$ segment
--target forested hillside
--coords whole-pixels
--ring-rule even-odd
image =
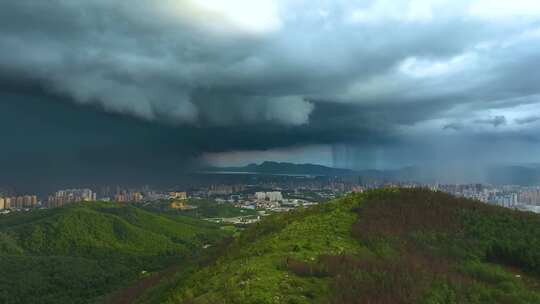
[[[145,273],[160,270],[170,265],[188,261],[201,250],[204,245],[217,242],[229,234],[218,226],[205,222],[186,217],[157,214],[139,208],[135,206],[104,203],[89,203],[51,210],[42,210],[25,213],[18,213],[0,217],[0,303],[90,303],[103,301],[106,294],[139,278]]]
[[[141,299],[140,303],[353,303],[399,304],[404,303],[446,304],[477,303],[540,303],[540,216],[491,206],[470,200],[455,198],[443,193],[408,189],[387,189],[354,195],[306,210],[271,216],[248,229],[226,248],[224,253],[211,264],[167,282],[168,291],[162,286]]]
[[[458,199],[443,193],[417,189],[387,189],[352,195],[314,207],[283,214],[274,214],[247,229],[228,242],[221,242],[233,233],[228,230],[194,218],[165,213],[157,213],[134,206],[103,203],[90,203],[58,209],[16,214],[0,217],[0,303],[101,303],[110,299],[111,292],[145,277],[144,273],[162,270],[171,265],[181,265],[176,276],[163,278],[162,282],[138,299],[138,303],[258,303],[374,303],[383,304],[540,303],[540,216],[496,207],[465,199]]]

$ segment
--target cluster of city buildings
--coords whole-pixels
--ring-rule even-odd
[[[283,196],[281,192],[279,191],[273,191],[269,192],[256,192],[254,196],[255,196],[256,199],[260,201],[265,201],[278,202],[283,200]]]
[[[431,189],[441,191],[460,197],[464,197],[481,201],[485,203],[492,204],[508,208],[512,208],[540,213],[540,187],[533,187],[510,185],[497,186],[478,184],[471,184],[467,185],[434,185],[430,186]]]
[[[54,208],[61,207],[68,204],[75,203],[83,202],[96,201],[97,197],[96,193],[89,189],[68,189],[66,190],[60,190],[49,196],[47,202],[46,207],[50,208]]]
[[[527,188],[523,190],[518,192],[518,200],[519,202],[524,204],[540,206],[540,188]]]
[[[440,184],[400,183],[368,181],[357,178],[324,178],[320,177],[310,178],[275,178],[265,180],[254,177],[251,181],[242,183],[237,182],[229,184],[212,184],[194,187],[187,187],[188,191],[156,191],[147,186],[137,189],[122,189],[118,186],[114,191],[109,187],[104,187],[98,194],[90,189],[70,189],[57,191],[41,203],[36,195],[11,196],[0,194],[0,211],[13,210],[25,210],[38,207],[55,208],[78,202],[101,201],[147,203],[162,201],[167,201],[171,208],[183,210],[191,208],[186,201],[188,197],[213,199],[218,203],[230,203],[238,207],[249,209],[277,211],[284,211],[329,200],[351,192],[362,192],[369,189],[385,187],[421,187],[444,192],[460,197],[475,199],[485,203],[540,213],[540,186],[536,187],[515,186],[509,185],[498,186],[481,184]]]
[[[38,204],[38,199],[36,195],[24,195],[22,196],[0,197],[0,211],[10,209],[16,209],[20,210],[24,209],[35,208]]]
[[[245,191],[248,185],[242,184],[212,184],[206,186],[198,187],[190,192],[192,196],[197,197],[205,197],[222,196],[226,196]]]
[[[252,197],[248,197],[248,200],[240,203],[239,205],[244,208],[261,209],[265,209],[270,210],[274,209],[279,208],[284,199],[281,191],[271,191],[269,192],[256,192]]]
[[[259,191],[251,194],[241,195],[232,195],[229,200],[221,200],[223,203],[228,202],[234,204],[234,206],[247,209],[264,210],[275,212],[284,212],[303,206],[310,206],[318,203],[304,199],[287,197],[280,191],[273,191],[263,192]]]
[[[125,191],[121,191],[123,192],[114,195],[113,201],[123,203],[129,202],[133,202],[137,203],[142,201],[143,199],[143,195],[139,192]],[[106,199],[110,201],[110,198]]]

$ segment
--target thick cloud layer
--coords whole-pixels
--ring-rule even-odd
[[[476,140],[496,137],[534,143],[538,140],[535,130],[540,124],[536,114],[540,107],[540,4],[533,0],[469,1],[429,0],[293,0],[229,0],[140,0],[46,1],[21,0],[0,2],[0,83],[5,90],[43,95],[43,103],[59,100],[96,106],[108,112],[125,115],[159,124],[183,134],[198,134],[197,142],[179,140],[194,154],[295,147],[306,145],[346,145],[363,150],[397,149],[424,137],[423,147],[437,145],[431,141],[447,137]],[[214,141],[215,132],[228,134],[227,140]],[[405,164],[416,161],[412,156],[397,162]]]

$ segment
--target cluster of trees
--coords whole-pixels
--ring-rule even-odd
[[[320,257],[316,263],[296,261],[288,265],[290,270],[299,276],[326,276],[332,278],[334,294],[331,303],[536,303],[540,303],[540,278],[538,268],[540,257],[540,216],[501,208],[466,199],[455,198],[447,194],[420,189],[387,189],[369,192],[360,197],[361,202],[355,210],[358,214],[358,220],[352,227],[352,233],[368,250],[358,254]],[[519,276],[514,268],[519,267]]]

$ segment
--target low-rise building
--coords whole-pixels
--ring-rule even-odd
[[[174,191],[176,192],[169,192],[169,197],[170,199],[179,200],[187,200],[187,193],[185,192],[178,192]]]

